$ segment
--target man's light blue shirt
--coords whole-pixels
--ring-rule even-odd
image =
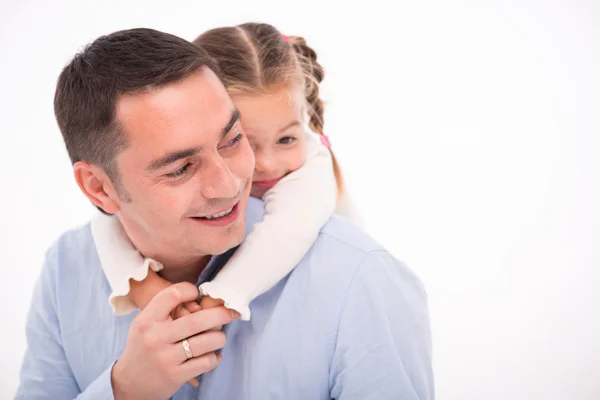
[[[252,321],[237,321],[224,328],[228,341],[222,352],[224,358],[215,370],[201,377],[199,389],[185,383],[172,399],[243,399],[254,400],[277,399],[333,399],[352,400],[379,399],[434,399],[434,391],[431,360],[431,342],[426,296],[420,281],[411,272],[368,236],[343,218],[334,216],[323,228],[315,243],[295,269],[274,287],[251,303]],[[36,285],[26,329],[28,347],[22,367],[17,399],[113,399],[110,374],[126,343],[130,323],[137,313],[115,317],[107,301],[111,290],[103,273],[88,224],[63,235],[48,251],[41,275]],[[213,257],[201,276],[200,281],[211,279],[231,254]],[[251,198],[247,213],[248,229],[263,216],[262,202]]]

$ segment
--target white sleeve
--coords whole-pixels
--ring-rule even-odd
[[[249,303],[258,296],[267,291],[288,274],[300,261],[314,243],[320,230],[335,211],[337,199],[336,181],[334,176],[330,151],[309,134],[307,159],[302,167],[286,176],[264,195],[265,211],[263,221],[256,223],[243,243],[213,281],[204,283],[200,287],[202,294],[224,300],[225,306],[240,312],[242,320],[250,320]]]
[[[149,268],[156,272],[160,271],[164,267],[158,261],[142,256],[130,241],[122,227],[120,221],[114,216],[100,214],[91,221],[91,227],[92,235],[103,271],[111,287],[112,291],[109,297],[109,303],[117,315],[127,314],[137,309],[135,303],[127,296],[130,290],[130,278],[140,282],[147,277]]]

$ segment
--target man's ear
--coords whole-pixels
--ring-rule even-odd
[[[73,165],[75,179],[80,189],[93,204],[102,209],[109,214],[114,214],[119,210],[118,195],[109,177],[102,169],[83,161],[79,161]]]

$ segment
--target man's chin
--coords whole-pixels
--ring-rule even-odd
[[[194,226],[203,228],[200,231],[196,230],[192,240],[195,244],[195,248],[202,249],[203,253],[211,255],[217,255],[222,254],[233,248],[239,246],[244,239],[246,223],[245,218],[245,212],[240,214],[235,222],[229,226],[225,227],[214,227],[198,226],[198,221],[190,221]]]
[[[219,255],[225,253],[231,249],[236,247],[240,245],[244,239],[244,233],[245,233],[243,225],[241,231],[231,232],[227,237],[223,237],[217,242],[213,242],[210,249],[207,249],[210,255]]]

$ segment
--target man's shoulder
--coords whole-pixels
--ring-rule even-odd
[[[421,281],[414,271],[368,234],[344,217],[334,215],[323,228],[311,252],[314,252],[313,257],[320,259],[313,266],[330,269],[335,276],[349,285],[354,279],[363,280],[363,275],[370,275],[374,278],[386,279],[393,276],[407,284],[413,285],[425,295]]]
[[[47,259],[49,258],[62,261],[67,261],[84,257],[88,253],[95,250],[95,246],[93,241],[93,237],[91,231],[91,222],[88,221],[87,223],[70,229],[62,233],[54,242],[50,247],[47,253]]]
[[[94,315],[94,323],[101,323],[113,314],[108,301],[110,286],[102,269],[91,230],[91,223],[89,222],[80,226],[70,229],[59,236],[47,251],[43,268],[39,280],[37,292],[43,302],[51,302],[57,317],[61,320],[62,328],[65,333],[79,329],[82,321],[89,321],[89,315]]]
[[[344,217],[334,215],[322,228],[314,244],[296,268],[293,274],[294,279],[310,279],[304,286],[314,292],[331,299],[335,297],[343,298],[352,281],[359,271],[366,268],[376,274],[382,272],[382,267],[373,254],[384,254],[395,263],[395,259],[390,255],[385,248],[370,236]],[[398,263],[397,268],[403,268],[402,263]]]
[[[333,273],[349,276],[367,260],[369,254],[376,252],[388,252],[385,248],[368,234],[345,217],[334,215],[328,221],[322,228],[314,244],[307,254],[308,258],[313,261],[310,264],[319,268],[328,269]]]
[[[302,304],[294,312],[320,324],[328,330],[336,331],[343,314],[351,320],[362,321],[371,317],[357,315],[350,309],[356,306],[353,302],[363,302],[373,309],[384,310],[391,302],[409,312],[415,311],[420,313],[426,301],[426,294],[418,277],[403,263],[397,259],[379,243],[344,217],[333,216],[321,230],[315,243],[285,281],[286,292],[292,296],[285,299],[291,304]]]
[[[48,274],[53,275],[57,285],[66,288],[73,285],[80,285],[82,281],[92,281],[96,279],[96,275],[102,275],[102,272],[93,238],[91,231],[91,222],[86,223],[66,231],[59,236],[46,252],[43,274]]]
[[[348,286],[359,270],[364,269],[375,274],[386,274],[390,268],[408,277],[418,280],[406,265],[399,261],[393,256],[379,243],[367,233],[343,216],[334,214],[321,229],[313,245],[304,256],[293,272],[294,280],[304,277],[311,280],[307,287],[335,294],[336,290],[342,293],[344,286]],[[262,200],[251,197],[248,203],[246,219],[248,232],[254,224],[262,219],[264,214],[264,204]]]
[[[385,251],[384,247],[380,244],[367,233],[355,225],[348,219],[342,216],[337,215],[333,215],[323,227],[320,233],[320,240],[327,240],[329,243],[326,250],[337,251],[343,247],[347,251],[353,251],[358,253],[365,254],[375,251]]]

